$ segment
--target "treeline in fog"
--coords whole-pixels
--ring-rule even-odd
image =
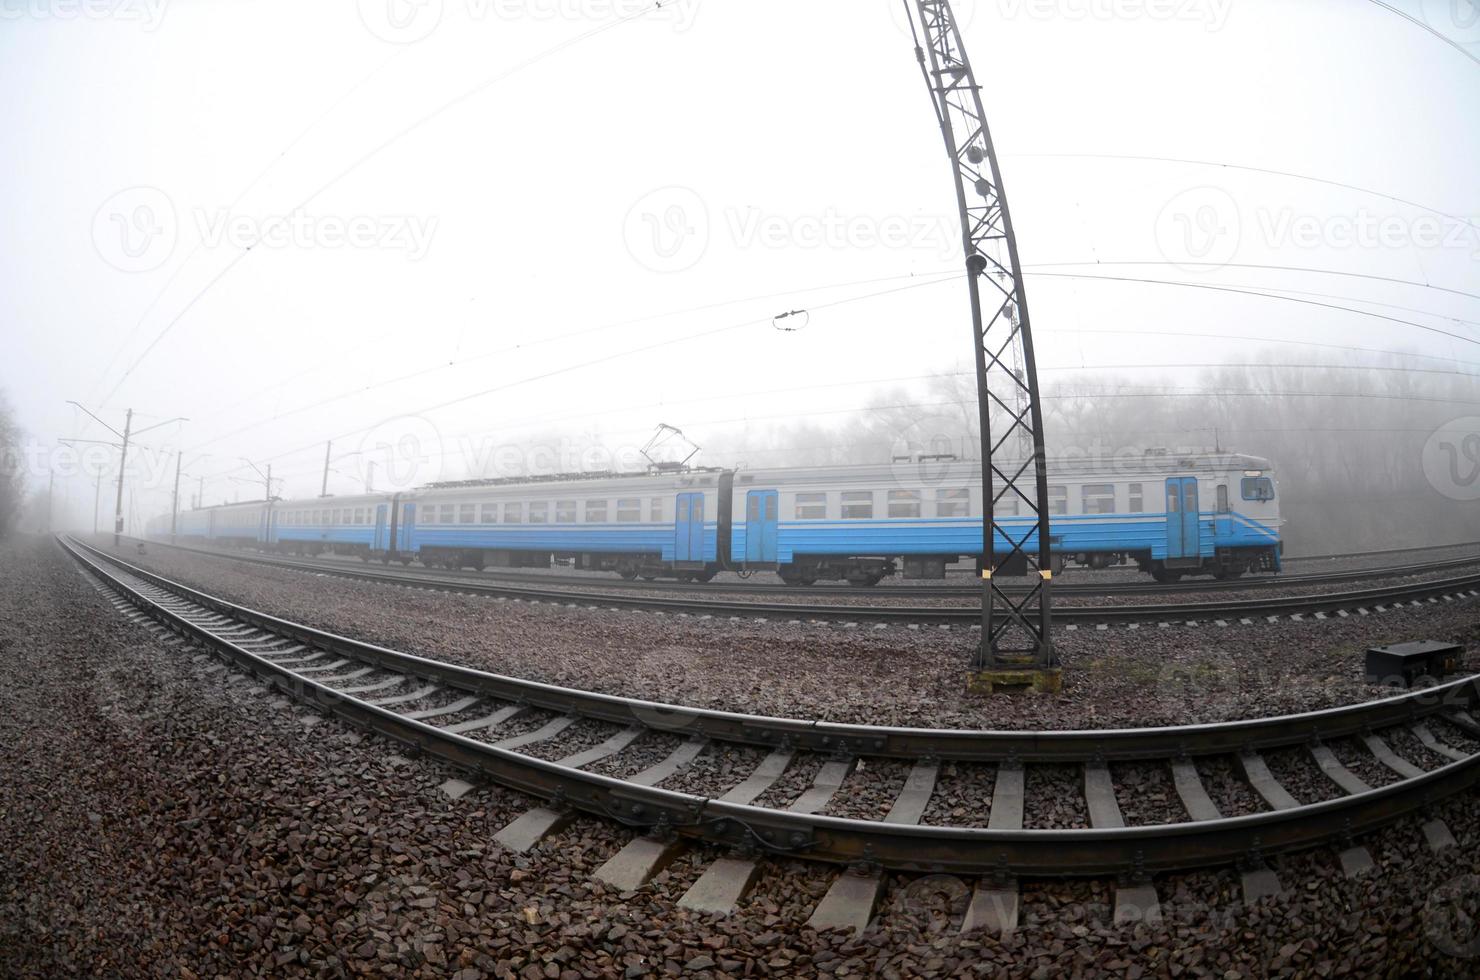
[[[1245,361],[1161,375],[1045,374],[1042,388],[1049,455],[1139,454],[1152,447],[1184,452],[1220,448],[1268,458],[1277,467],[1288,554],[1303,555],[1480,541],[1480,377],[1440,359],[1392,356],[1380,362],[1284,363],[1265,353]],[[877,462],[908,453],[941,452],[978,457],[975,379],[969,369],[942,372],[924,383],[876,394],[864,412],[755,426],[705,444],[705,461],[757,466]]]

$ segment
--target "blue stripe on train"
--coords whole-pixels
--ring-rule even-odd
[[[795,555],[966,555],[980,552],[982,527],[980,519],[899,518],[870,520],[817,520],[780,522],[776,557],[783,563],[794,560]],[[1139,514],[1118,516],[1092,515],[1061,515],[1051,518],[1050,530],[1055,550],[1063,553],[1106,551],[1149,551],[1154,559],[1164,559],[1167,554],[1167,514]],[[1203,513],[1199,517],[1199,554],[1210,558],[1217,547],[1255,547],[1275,545],[1279,540],[1277,532],[1238,514]],[[1016,541],[1026,535],[1026,549],[1037,549],[1037,535],[1027,518],[1008,518],[1001,522]],[[744,555],[748,529],[745,522],[735,523],[731,554]],[[997,553],[1007,553],[1012,546],[999,530],[996,541]]]

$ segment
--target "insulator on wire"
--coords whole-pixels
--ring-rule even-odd
[[[966,155],[968,160],[973,164],[980,164],[985,158],[985,153],[979,145],[973,144],[967,148]]]
[[[791,310],[773,317],[773,327],[780,332],[798,332],[806,328],[810,321],[810,313],[805,310]],[[797,317],[801,319],[788,323],[781,322]]]

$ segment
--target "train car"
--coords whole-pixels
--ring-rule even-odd
[[[741,472],[733,477],[731,553],[736,564],[748,570],[772,569],[789,585],[836,578],[867,586],[897,572],[902,562],[907,577],[942,578],[945,565],[980,553],[982,508],[979,464],[930,458],[879,466],[846,466]],[[1267,460],[1230,453],[1175,455],[1153,452],[1139,457],[1049,460],[1050,544],[1058,565],[1071,560],[1094,568],[1130,562],[1162,582],[1191,574],[1210,574],[1224,578],[1257,570],[1278,571],[1281,557],[1280,521],[1272,468]],[[1015,498],[1003,496],[994,507],[999,522],[1033,554],[1038,546],[1032,518]],[[1000,558],[1012,550],[1000,532],[993,550]]]
[[[268,506],[264,501],[248,503],[223,505],[206,509],[206,540],[212,544],[239,547],[255,547],[269,539]]]
[[[642,474],[605,474],[529,480],[481,481],[431,488],[399,497],[395,503],[394,548],[400,553],[414,553],[424,564],[451,567],[546,567],[554,560],[569,560],[579,568],[614,571],[626,578],[672,576],[689,581],[709,581],[728,561],[730,472],[711,468]]]
[[[386,529],[389,522],[390,499],[383,495],[372,494],[341,497],[322,497],[309,500],[274,501],[268,533],[264,542],[270,549],[300,555],[316,555],[329,551],[339,554],[356,555],[365,559],[388,550]]]

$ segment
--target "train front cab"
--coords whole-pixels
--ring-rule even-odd
[[[1165,478],[1165,549],[1162,556],[1151,554],[1139,562],[1158,582],[1173,583],[1186,574],[1210,574],[1219,579],[1237,578],[1246,572],[1280,571],[1282,554],[1274,480],[1265,470],[1246,470],[1241,473],[1216,473],[1209,484],[1215,496],[1208,511],[1197,476],[1178,475]]]

